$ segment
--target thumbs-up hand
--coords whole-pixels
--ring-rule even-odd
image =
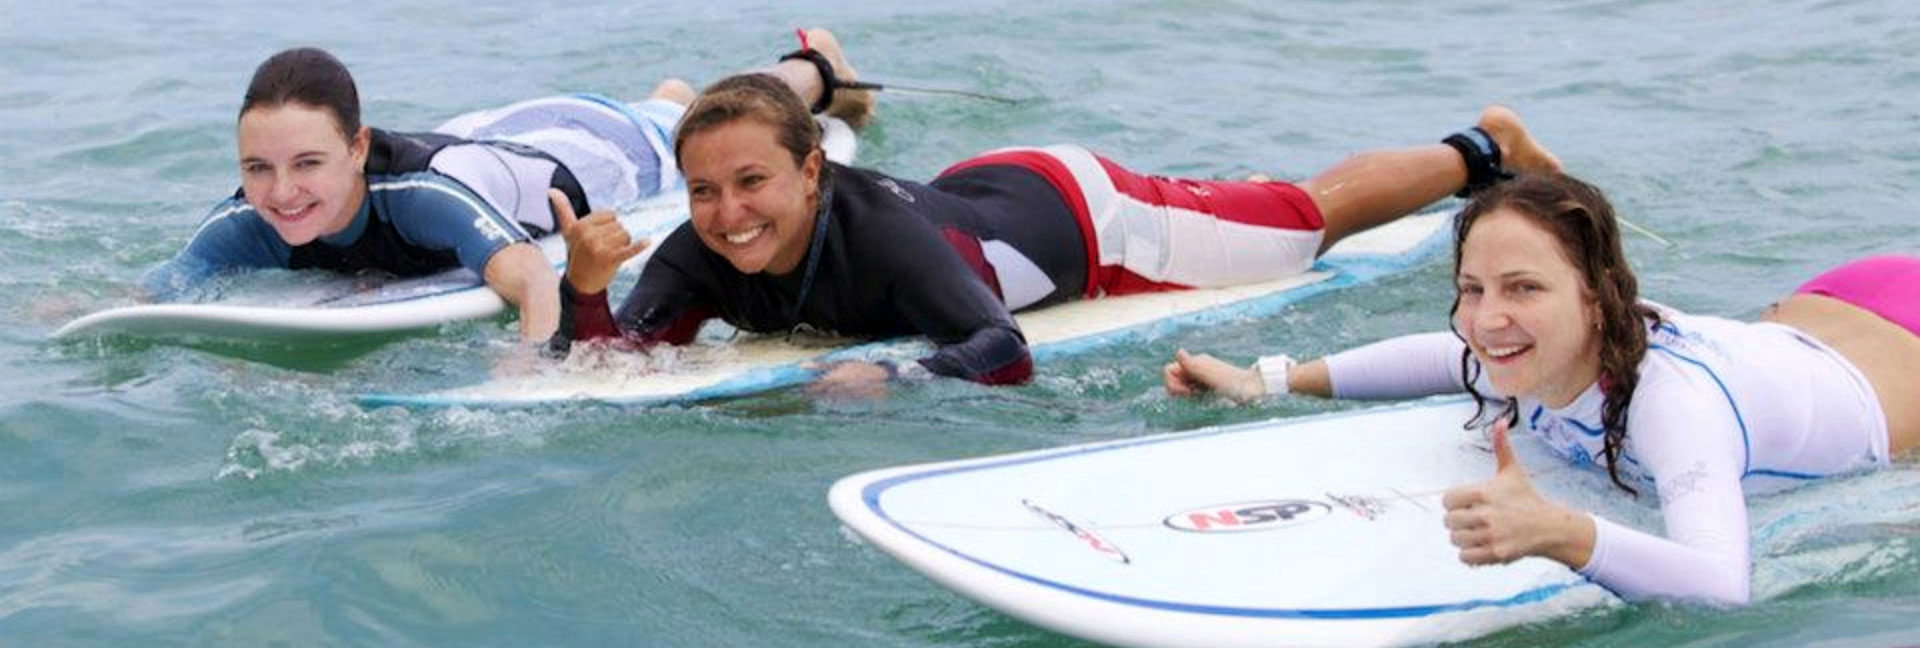
[[[1567,551],[1581,545],[1578,537],[1584,526],[1586,549],[1591,551],[1592,529],[1590,518],[1541,497],[1535,490],[1509,444],[1507,419],[1503,416],[1493,427],[1491,438],[1496,461],[1496,473],[1491,480],[1448,490],[1442,502],[1447,512],[1444,519],[1452,544],[1459,548],[1459,559],[1469,565],[1504,564],[1530,555],[1546,555],[1576,568],[1584,565],[1584,558],[1575,564],[1576,555]]]
[[[557,190],[549,190],[549,197],[563,238],[567,246],[568,260],[565,279],[578,294],[592,294],[605,291],[622,263],[644,251],[649,244],[647,239],[634,240],[611,210],[597,210],[582,218],[577,217],[565,195]]]

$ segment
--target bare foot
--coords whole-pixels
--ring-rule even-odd
[[[649,99],[661,99],[674,102],[683,106],[690,105],[697,95],[696,91],[684,80],[676,78],[667,78],[660,82],[650,94]]]
[[[1503,166],[1510,170],[1535,172],[1548,171],[1556,172],[1561,171],[1562,165],[1559,159],[1533,138],[1528,132],[1515,112],[1506,106],[1496,104],[1483,109],[1477,124],[1493,138],[1501,149]]]
[[[873,91],[865,90],[853,90],[841,88],[834,91],[834,99],[825,112],[829,115],[840,119],[856,130],[862,129],[874,115],[876,102]],[[808,45],[825,56],[832,66],[835,74],[841,81],[857,81],[858,72],[847,62],[844,49],[833,34],[825,29],[815,28],[805,30]]]

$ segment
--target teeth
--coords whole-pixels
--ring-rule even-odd
[[[1518,353],[1525,350],[1528,347],[1524,346],[1496,347],[1489,347],[1487,350],[1488,355],[1497,358],[1504,358]]]
[[[735,244],[744,244],[756,238],[767,226],[763,225],[749,230],[737,233],[725,235],[726,240]]]

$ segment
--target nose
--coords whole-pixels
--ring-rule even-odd
[[[723,228],[729,228],[742,222],[747,216],[747,211],[745,203],[740,192],[730,190],[721,192],[717,207],[719,222]]]
[[[1473,331],[1480,332],[1495,331],[1508,327],[1513,321],[1509,305],[1496,296],[1490,294],[1484,296],[1464,314]]]
[[[280,204],[295,198],[299,192],[295,181],[288,170],[275,169],[268,192],[269,200],[275,204]]]

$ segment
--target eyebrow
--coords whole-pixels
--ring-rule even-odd
[[[324,151],[315,150],[299,152],[293,156],[293,160],[297,161],[306,158],[326,155]],[[256,156],[243,157],[240,161],[242,164],[259,163],[268,163],[266,159]]]
[[[1541,274],[1534,270],[1513,270],[1496,275],[1493,279],[1508,280],[1518,278],[1525,278]],[[1466,278],[1479,279],[1468,272],[1463,271],[1457,275],[1457,278]]]

